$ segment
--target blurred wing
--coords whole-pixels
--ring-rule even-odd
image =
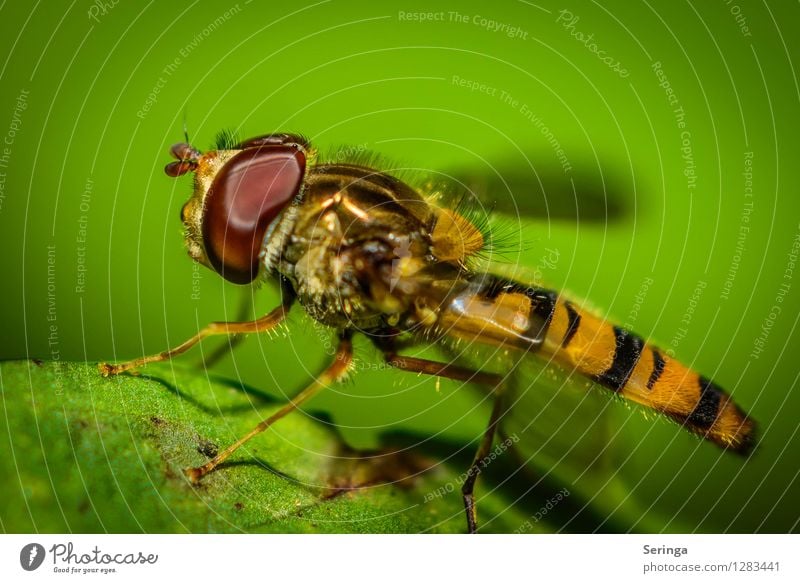
[[[492,209],[514,217],[590,223],[605,223],[622,221],[631,212],[632,196],[622,188],[620,181],[610,177],[608,172],[590,166],[565,172],[562,168],[545,168],[502,163],[481,169],[467,168],[454,168],[448,174],[459,184]]]

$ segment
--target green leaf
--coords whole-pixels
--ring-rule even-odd
[[[190,485],[181,469],[200,464],[282,405],[254,388],[207,376],[205,371],[170,364],[146,367],[140,376],[101,377],[94,364],[21,362],[0,363],[0,391],[4,413],[0,419],[0,467],[6,482],[0,504],[0,519],[5,532],[318,532],[322,533],[407,532],[465,532],[465,522],[459,486],[475,445],[431,442],[405,451],[355,452],[346,447],[332,426],[303,412],[291,414],[236,452],[229,462],[207,476],[198,487]],[[512,532],[530,519],[532,511],[514,501],[519,494],[482,477],[476,492],[484,531]],[[418,436],[409,442],[426,442]]]

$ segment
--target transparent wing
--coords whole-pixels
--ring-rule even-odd
[[[632,195],[623,186],[623,182],[606,171],[589,165],[566,172],[561,168],[555,168],[512,163],[504,161],[479,168],[456,167],[448,172],[452,180],[494,210],[514,217],[590,223],[605,223],[621,221],[632,211]]]
[[[518,155],[489,160],[480,165],[461,166],[423,170],[416,164],[401,164],[369,150],[362,145],[336,147],[320,154],[319,160],[377,168],[402,180],[428,194],[439,192],[447,199],[472,203],[479,215],[481,210],[502,213],[513,219],[551,220],[590,223],[610,223],[622,221],[633,212],[634,198],[631,179],[624,177],[615,170],[598,165],[594,160],[577,161],[567,169],[541,161],[541,156],[527,152]]]

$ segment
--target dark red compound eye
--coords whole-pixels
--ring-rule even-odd
[[[245,284],[253,281],[258,271],[259,255],[266,230],[269,225],[300,191],[305,172],[306,160],[304,152],[293,146],[270,145],[243,150],[230,159],[216,175],[207,196],[202,228],[203,240],[207,256],[214,269],[230,282]]]
[[[241,142],[237,146],[238,149],[244,149],[269,145],[281,145],[296,144],[308,149],[309,144],[306,138],[297,134],[285,133],[274,133],[272,134],[267,134],[250,138]]]

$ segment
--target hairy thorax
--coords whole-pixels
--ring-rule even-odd
[[[422,282],[415,276],[426,266],[429,244],[423,231],[415,231],[399,236],[390,225],[378,221],[378,213],[374,211],[365,218],[356,214],[344,204],[331,204],[330,207],[311,219],[299,217],[283,251],[278,269],[292,284],[300,302],[311,317],[328,326],[368,330],[384,326],[409,310],[415,294]]]

